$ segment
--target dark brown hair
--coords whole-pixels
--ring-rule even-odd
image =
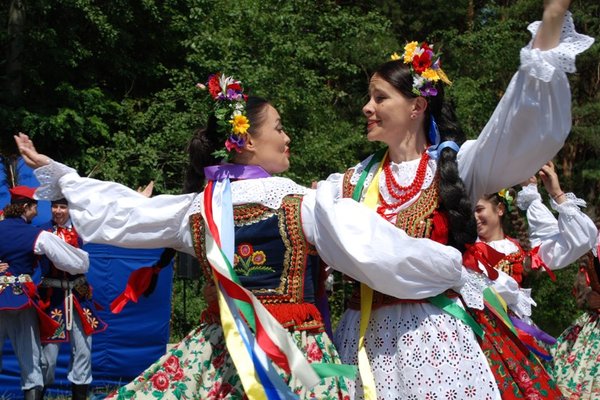
[[[467,243],[473,243],[477,237],[475,220],[471,203],[463,182],[458,174],[457,153],[448,147],[441,151],[438,161],[440,203],[441,209],[448,213],[449,221],[449,239],[448,244],[463,252]],[[428,104],[424,121],[424,130],[428,133],[432,115],[434,117],[438,127],[442,141],[455,141],[459,146],[465,141],[465,136],[458,123],[452,107],[449,103],[444,101],[444,89],[442,83],[437,83],[436,88],[438,92],[436,96],[426,97]],[[414,98],[419,97],[413,91],[413,77],[408,65],[401,60],[395,60],[384,63],[374,72],[408,98]]]

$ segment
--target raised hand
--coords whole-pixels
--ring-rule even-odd
[[[549,195],[559,204],[565,201],[566,199],[565,193],[561,189],[559,180],[553,163],[554,162],[550,161],[544,165],[539,172],[539,175]]]
[[[542,23],[538,30],[533,43],[533,48],[538,48],[541,50],[547,50],[555,47],[558,45],[564,18],[566,12],[570,6],[571,0],[546,0],[545,2]]]
[[[34,169],[41,167],[50,163],[50,159],[46,156],[37,152],[33,143],[30,138],[26,134],[19,132],[14,138],[21,155],[27,165]]]

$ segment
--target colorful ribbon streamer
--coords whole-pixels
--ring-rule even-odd
[[[295,396],[283,381],[271,363],[275,363],[284,371],[291,374],[308,388],[318,384],[322,377],[337,376],[345,376],[354,377],[354,370],[351,366],[332,364],[310,364],[298,348],[288,331],[280,325],[255,296],[241,285],[232,265],[234,250],[234,233],[233,210],[229,178],[236,179],[239,175],[257,177],[264,176],[264,171],[253,168],[228,168],[228,166],[220,166],[210,172],[209,176],[225,178],[218,181],[210,180],[205,188],[201,212],[207,227],[205,240],[207,257],[212,269],[219,298],[219,306],[226,344],[235,365],[247,395],[249,399],[287,399]]]

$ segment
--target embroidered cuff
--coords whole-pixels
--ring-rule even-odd
[[[571,13],[567,10],[562,29],[559,44],[553,49],[542,51],[531,47],[532,41],[520,51],[521,67],[528,70],[530,75],[545,82],[550,82],[556,69],[566,72],[571,73],[575,72],[575,57],[590,47],[593,43],[594,39],[586,35],[579,34],[575,30]],[[542,21],[537,21],[529,24],[528,29],[534,38]]]
[[[486,282],[486,278],[483,274],[463,268],[462,272],[461,281],[462,283],[460,287],[452,288],[460,294],[467,307],[481,310],[484,306],[483,291],[488,285]]]
[[[526,289],[524,288],[519,291],[517,303],[508,305],[509,307],[518,317],[523,318],[531,316],[532,311],[532,307],[537,305],[535,301],[531,297],[531,289]]]
[[[44,200],[57,200],[63,197],[58,181],[63,176],[70,173],[77,173],[74,169],[51,159],[49,164],[39,168],[35,169],[34,173],[40,184],[36,191],[35,196],[37,199]]]
[[[537,184],[530,184],[523,187],[517,194],[516,204],[519,209],[526,211],[529,207],[533,201],[537,200],[541,201],[541,196],[538,191]]]
[[[581,212],[580,207],[585,207],[587,206],[586,202],[582,199],[577,198],[573,193],[570,192],[565,194],[566,199],[563,203],[559,204],[552,198],[550,200],[551,207],[555,210],[561,214],[570,215],[576,215]]]

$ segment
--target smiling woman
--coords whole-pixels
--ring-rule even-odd
[[[53,197],[66,197],[69,201],[72,220],[85,241],[112,244],[132,248],[169,247],[195,256],[199,261],[207,281],[212,282],[215,274],[209,239],[212,234],[210,212],[231,214],[233,229],[231,268],[236,280],[252,294],[282,327],[291,342],[309,363],[339,364],[339,358],[325,327],[325,318],[315,304],[324,294],[322,267],[315,248],[305,235],[315,224],[302,214],[309,190],[285,178],[270,176],[289,169],[289,139],[276,108],[264,99],[244,95],[241,82],[215,73],[204,86],[215,104],[206,127],[195,132],[188,145],[189,163],[183,195],[146,197],[121,185],[79,177],[73,170],[37,153],[26,135],[16,136],[17,143],[44,184],[38,195]],[[220,398],[243,399],[246,391],[258,390],[252,380],[257,368],[252,361],[240,364],[239,360],[246,360],[241,352],[232,357],[221,320],[222,315],[217,296],[207,290],[208,308],[202,313],[200,324],[166,354],[130,383],[111,394],[108,398],[155,398],[157,391],[165,398]],[[347,395],[344,379],[336,374],[327,374],[312,387],[305,386],[294,370],[285,369],[280,363],[274,366],[288,396],[298,395],[302,398],[338,399]],[[216,195],[214,186],[229,180],[231,203]]]
[[[378,272],[398,253],[411,253],[401,261],[401,268],[428,282],[434,278],[421,274],[428,259],[441,250],[436,244],[448,245],[455,253],[448,252],[448,260],[458,257],[476,241],[476,226],[472,207],[483,194],[496,192],[525,180],[559,151],[571,128],[570,102],[561,100],[571,98],[565,72],[574,72],[575,56],[589,47],[594,39],[575,32],[566,0],[546,1],[543,21],[529,25],[533,39],[520,53],[521,65],[489,121],[476,140],[466,141],[449,104],[444,101],[444,86],[450,82],[441,68],[438,47],[426,42],[409,42],[401,56],[395,55],[372,74],[369,84],[369,99],[362,110],[366,118],[368,140],[382,142],[386,147],[342,174],[334,174],[327,179],[336,188],[334,198],[353,198],[376,210],[379,215],[410,236],[421,239],[418,243],[397,241],[385,249],[371,247],[382,255],[379,263],[371,263],[367,256],[362,266],[347,274],[360,282],[334,336],[336,345],[344,362],[359,365],[360,377],[351,387],[352,396],[383,399],[392,398],[562,398],[555,384],[536,360],[531,360],[511,328],[480,304],[473,304],[443,284],[430,291],[407,292],[399,288],[381,293],[371,291],[384,283]],[[519,314],[529,314],[532,300],[519,291],[518,283],[505,274],[493,272],[507,287],[507,304]],[[321,252],[321,256],[334,268],[345,256],[339,251],[331,255]],[[464,278],[491,283],[476,265]],[[349,237],[346,251],[356,253],[356,241]],[[432,273],[440,282],[448,277],[441,270]],[[469,315],[465,316],[464,304],[470,306]],[[487,334],[478,338],[479,328]]]

